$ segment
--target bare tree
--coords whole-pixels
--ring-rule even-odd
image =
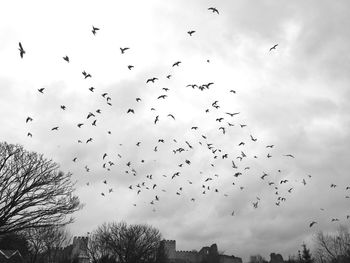
[[[321,230],[315,237],[316,248],[314,253],[316,261],[321,263],[328,262],[337,262],[340,260],[346,259],[350,260],[350,234],[348,229],[344,226],[340,226],[337,232],[333,235],[329,234],[324,234]]]
[[[147,225],[128,225],[124,222],[119,223],[112,223],[104,224],[97,229],[94,234],[103,248],[107,248],[105,252],[112,254],[118,262],[125,263],[146,263],[156,262],[161,239],[161,234],[157,229]]]
[[[51,226],[47,227],[29,229],[24,232],[29,244],[30,252],[31,256],[29,261],[32,263],[43,261],[48,262],[58,261],[58,258],[62,256],[59,252],[60,252],[60,248],[67,246],[70,242],[71,236],[64,226]]]
[[[77,196],[73,196],[74,188],[74,184],[71,180],[71,174],[58,171],[59,166],[51,160],[47,160],[41,154],[26,151],[22,146],[10,144],[4,142],[0,144],[0,235],[32,228],[46,227],[53,225],[63,225],[72,222],[73,218],[67,218],[67,216],[80,209],[82,206]]]

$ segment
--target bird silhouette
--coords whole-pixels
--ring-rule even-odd
[[[121,52],[121,54],[124,54],[126,50],[131,49],[128,47],[124,47],[126,48],[120,48]]]
[[[99,28],[92,26],[93,29],[92,30],[93,35],[95,35],[98,30],[101,30]]]
[[[23,60],[23,55],[26,53],[22,46],[21,42],[19,42],[19,46],[20,56]]]
[[[164,99],[168,96],[166,95],[160,95],[160,97],[159,95],[157,99]]]
[[[89,77],[91,78],[92,77],[90,73],[89,75],[86,71],[83,71],[82,73],[85,79]]]
[[[147,79],[146,83],[152,82],[152,83],[156,82],[154,81],[159,79],[155,77],[152,78],[148,79]]]
[[[187,32],[191,37],[192,35],[193,34],[197,31],[191,30]]]
[[[219,12],[215,7],[211,7],[207,9],[211,11],[214,13],[220,14],[219,13]]]
[[[251,140],[255,142],[256,141],[258,140],[255,138],[251,135],[250,136]]]
[[[171,119],[175,120],[175,118],[173,114],[169,114],[166,116],[173,118]]]
[[[134,115],[134,112],[135,114],[134,109],[131,109],[131,108],[127,110],[127,113],[133,113]]]
[[[132,65],[128,65],[128,69],[130,70],[135,67]]]
[[[28,121],[33,121],[33,119],[32,118],[28,116],[26,119],[26,123],[30,122]]]
[[[39,91],[39,92],[43,94],[43,92],[45,89],[46,88],[41,88],[37,90]]]
[[[179,66],[181,62],[182,61],[178,61],[176,62],[171,66],[174,67],[175,66]]]
[[[292,154],[286,154],[288,155],[283,155],[287,157],[295,158]]]
[[[154,125],[155,124],[159,121],[159,115],[157,115],[154,121]]]
[[[69,63],[70,61],[68,56],[66,56],[64,57],[62,58]]]
[[[51,129],[52,131],[57,130],[60,128],[57,126],[55,127],[54,127]]]
[[[279,45],[277,44],[276,44],[272,47],[271,47],[269,51],[271,51],[275,49],[277,49],[275,48]]]

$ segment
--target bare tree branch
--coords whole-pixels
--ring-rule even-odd
[[[19,231],[31,228],[47,227],[53,225],[64,225],[72,222],[73,220],[69,215],[82,208],[78,197],[73,195],[74,190],[74,184],[71,179],[71,174],[65,174],[59,171],[59,166],[51,160],[47,160],[40,154],[24,150],[22,146],[4,143],[0,143],[0,235],[11,232]]]

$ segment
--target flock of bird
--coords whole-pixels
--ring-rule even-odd
[[[183,172],[184,167],[194,165],[188,156],[189,152],[197,151],[205,152],[208,159],[208,166],[212,168],[216,167],[217,162],[227,162],[232,179],[230,188],[245,191],[245,186],[238,180],[246,175],[252,167],[246,164],[256,159],[268,160],[275,157],[288,158],[292,161],[296,158],[293,154],[287,153],[277,156],[275,150],[276,146],[272,144],[263,145],[264,150],[256,154],[248,152],[245,147],[249,144],[254,144],[260,141],[252,134],[247,134],[238,144],[233,146],[238,150],[234,153],[224,149],[210,139],[208,135],[201,133],[201,128],[195,125],[187,128],[196,135],[197,141],[193,142],[183,139],[174,139],[167,141],[162,138],[157,138],[157,142],[151,150],[155,153],[165,148],[175,157],[183,156],[182,162],[176,164],[173,171],[167,174],[162,174],[161,178],[167,180],[166,184],[161,184],[154,174],[141,175],[138,171],[139,165],[145,164],[149,160],[142,159],[139,164],[125,159],[120,153],[116,155],[105,152],[101,157],[102,161],[101,167],[107,171],[112,171],[112,167],[121,162],[125,170],[125,174],[140,178],[137,182],[128,186],[129,190],[134,192],[143,201],[141,197],[144,192],[154,191],[153,198],[147,202],[153,207],[166,195],[182,196],[188,185],[196,185],[201,195],[220,194],[225,197],[230,196],[230,192],[215,186],[214,182],[219,180],[220,175],[216,173],[206,176],[200,171],[200,180],[181,179],[186,177]],[[312,175],[307,175],[300,180],[284,177],[282,170],[278,169],[275,173],[267,173],[263,171],[255,179],[264,184],[275,198],[274,205],[281,206],[287,201],[297,187],[305,186],[311,181]],[[231,112],[227,110],[221,110],[220,100],[215,100],[203,110],[203,115],[214,112],[217,116],[212,121],[217,130],[217,136],[224,136],[232,129],[246,129],[247,125],[236,120],[242,112]],[[76,127],[80,130],[90,120],[92,126],[97,126],[98,116],[103,113],[100,108],[86,113],[86,122],[77,122]],[[150,111],[155,113],[152,120],[153,125],[157,125],[163,118],[174,121],[178,120],[174,113],[170,113],[165,116],[159,115],[153,106]],[[185,87],[204,91],[216,86],[214,82],[197,84],[191,83]],[[181,184],[175,192],[169,192],[163,187],[176,180]],[[256,195],[256,199],[250,202],[253,209],[259,209],[263,198]],[[101,94],[107,105],[112,107],[112,97],[107,91]],[[171,95],[168,95],[169,88],[162,88],[162,94],[155,98],[159,100],[165,100]],[[106,191],[99,194],[103,197],[113,192],[113,187],[107,186],[108,182],[105,178],[103,182],[107,187]],[[159,77],[150,77],[145,80],[145,85],[152,85],[157,83]],[[94,142],[94,137],[77,140],[77,144],[88,144]],[[188,201],[193,202],[198,201],[198,193],[190,192],[191,196]],[[24,58],[26,53],[21,42],[19,42],[20,58]],[[125,108],[125,114],[138,114],[133,107]],[[120,55],[133,51],[128,47],[120,47]],[[99,27],[92,26],[93,37],[98,37]],[[83,79],[92,78],[92,74],[82,70]],[[227,96],[237,96],[236,90],[228,89]],[[219,16],[218,8],[211,7],[207,10]],[[143,141],[137,141],[132,147],[142,148]],[[172,67],[180,67],[183,62],[178,60],[172,64]],[[24,122],[28,123],[35,121],[34,117],[28,116]],[[196,30],[190,30],[186,33],[191,37],[196,34]],[[60,130],[60,126],[53,126],[50,131],[56,132]],[[72,162],[79,163],[79,156],[72,156]],[[67,64],[71,62],[69,56],[65,55],[63,59]],[[45,88],[39,88],[38,91],[41,95],[45,95]],[[278,43],[269,48],[269,52],[276,50]],[[86,173],[90,172],[89,165],[83,164]],[[144,103],[141,97],[135,98],[136,103]],[[88,87],[89,92],[96,93],[95,87]],[[63,112],[67,110],[67,105],[59,105]],[[318,222],[314,220],[309,223],[310,228]],[[171,79],[173,75],[167,74],[164,79]],[[127,65],[128,70],[133,70],[134,65]],[[235,216],[237,211],[231,210],[229,214]],[[337,218],[331,218],[332,223],[340,220]],[[32,137],[32,133],[28,131],[27,136]],[[335,188],[338,186],[332,183],[331,188]],[[110,136],[112,133],[109,129],[107,132]],[[90,182],[85,182],[88,187]],[[349,186],[344,190],[350,190]],[[138,206],[135,202],[132,206]],[[211,63],[208,58],[207,63]],[[168,144],[166,148],[162,146]]]

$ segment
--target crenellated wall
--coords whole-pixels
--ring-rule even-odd
[[[190,262],[199,262],[200,260],[200,256],[198,252],[192,251],[176,251],[176,259],[185,260],[183,261]]]
[[[193,251],[176,251],[176,240],[163,240],[164,248],[166,252],[171,263],[179,262],[184,263],[199,263],[203,260],[207,259],[214,256],[219,258],[219,263],[242,263],[242,259],[238,257],[225,255],[218,255],[218,249],[216,244],[214,244],[209,247],[207,246],[202,248],[199,252]]]

